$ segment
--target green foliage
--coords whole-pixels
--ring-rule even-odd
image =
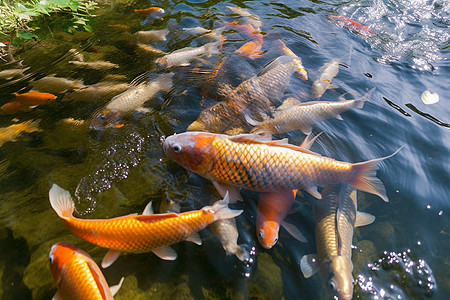
[[[61,22],[60,26],[67,32],[73,32],[79,30],[83,30],[91,32],[92,28],[89,24],[92,18],[91,11],[97,7],[97,3],[89,0],[24,0],[20,2],[12,0],[0,0],[0,10],[3,14],[0,14],[0,34],[7,36],[15,35],[22,39],[38,38],[34,31],[41,28],[42,19],[47,22],[48,17],[52,23],[55,19]],[[32,26],[35,22],[36,26]]]

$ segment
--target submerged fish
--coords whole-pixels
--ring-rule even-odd
[[[322,200],[314,203],[314,216],[316,223],[315,236],[316,234],[316,241],[317,255],[305,255],[301,260],[301,269],[304,276],[308,278],[318,271],[319,271],[329,293],[337,299],[352,299],[353,293],[353,280],[352,273],[353,267],[351,259],[353,232],[355,227],[362,226],[370,224],[374,221],[375,217],[366,213],[357,212],[357,203],[356,192],[353,188],[346,184],[339,184],[325,187],[322,192]]]
[[[254,28],[258,30],[262,27],[262,23],[259,17],[259,16],[256,15],[249,12],[249,11],[239,7],[226,6],[226,8],[233,12],[233,13],[238,14],[242,16],[247,18],[248,23],[250,23]]]
[[[303,66],[301,59],[289,48],[279,39],[278,42],[280,43],[281,47],[281,49],[285,55],[291,56],[294,58],[293,63],[295,63],[296,64],[298,69],[297,68],[296,72],[300,78],[304,80],[308,80],[308,77],[307,72]]]
[[[365,101],[371,96],[373,89],[360,99],[336,101],[315,101],[302,103],[277,111],[273,112],[273,118],[261,122],[257,122],[247,117],[247,121],[256,127],[252,131],[252,133],[278,134],[300,129],[306,136],[312,132],[312,126],[317,123],[332,118],[336,118],[342,120],[340,114],[354,107],[362,109]]]
[[[306,242],[306,238],[301,233],[295,226],[284,221],[285,218],[291,209],[296,196],[296,190],[286,190],[288,191],[265,192],[260,193],[260,195],[257,206],[257,210],[256,227],[258,239],[262,247],[266,249],[271,249],[277,242],[280,225],[284,227],[293,237],[302,242]]]
[[[130,88],[130,85],[126,83],[121,83],[105,81],[106,82],[101,82],[91,85],[85,87],[80,89],[77,89],[65,95],[62,99],[62,101],[93,101],[105,99],[110,99],[116,95],[121,93]]]
[[[270,141],[257,135],[246,134],[233,136],[203,132],[187,132],[167,137],[163,143],[163,148],[166,155],[174,160],[180,165],[212,181],[220,193],[233,187],[242,188],[260,192],[281,191],[296,189],[303,189],[318,199],[322,198],[317,190],[317,186],[324,186],[336,183],[346,182],[358,189],[377,195],[387,202],[388,200],[383,183],[376,177],[377,163],[397,153],[400,149],[389,156],[358,163],[343,162],[319,155],[303,148],[287,143],[286,140]]]
[[[368,27],[357,22],[347,17],[343,16],[337,16],[331,15],[327,17],[329,20],[333,20],[340,21],[346,25],[348,26],[352,26],[353,28],[367,32],[373,35],[375,35],[375,33],[368,28]]]
[[[263,54],[263,52],[259,50],[261,49],[263,44],[262,42],[262,38],[260,39],[255,39],[248,42],[243,45],[234,52],[234,53],[239,55],[242,56],[247,56],[254,59],[257,58],[261,57]]]
[[[32,88],[40,91],[41,92],[46,92],[58,94],[63,93],[69,90],[85,87],[82,80],[73,80],[65,78],[59,77],[50,76],[46,76],[37,80],[32,81],[28,84],[33,87]]]
[[[134,111],[143,108],[144,103],[154,97],[159,91],[169,91],[172,87],[172,79],[173,73],[167,73],[160,76],[153,81],[149,82],[145,82],[130,88],[122,93],[112,98],[110,102],[102,109],[99,115],[95,115],[93,123],[96,126],[103,126],[114,121],[116,118],[121,117]]]
[[[134,35],[139,42],[143,43],[147,43],[156,40],[161,41],[165,41],[166,37],[169,33],[169,29],[165,28],[167,29],[157,30],[139,31],[134,33]]]
[[[156,15],[161,15],[165,13],[164,9],[163,9],[159,7],[147,7],[149,8],[141,9],[135,9],[133,10],[135,13],[149,15],[149,14]]]
[[[198,26],[194,27],[188,28],[182,28],[183,31],[189,34],[194,35],[198,35],[203,34],[207,32],[211,32],[211,30]]]
[[[0,146],[2,146],[5,142],[10,141],[15,141],[18,135],[19,135],[23,132],[29,133],[37,131],[39,131],[39,129],[38,125],[40,121],[39,120],[35,121],[26,121],[18,124],[14,124],[7,127],[0,128]]]
[[[109,287],[103,274],[98,266],[90,256],[90,255],[75,246],[65,243],[58,243],[52,246],[49,255],[50,267],[54,280],[58,287],[58,291],[52,299],[107,299],[112,300],[114,295],[118,292],[124,279],[123,276],[118,285]]]
[[[57,98],[58,97],[50,93],[46,93],[33,91],[32,92],[28,92],[20,94],[16,93],[12,93],[15,95],[17,101],[29,107],[34,106],[41,105],[46,103]]]
[[[138,49],[146,54],[160,55],[164,55],[167,54],[167,53],[161,50],[155,48],[147,44],[138,43],[137,45]]]
[[[54,184],[49,192],[50,203],[55,211],[73,233],[86,240],[96,245],[110,249],[101,263],[103,268],[112,264],[122,252],[142,253],[151,251],[163,259],[172,260],[176,259],[177,254],[169,245],[186,240],[201,244],[201,240],[197,233],[211,223],[220,219],[233,218],[241,214],[242,210],[232,210],[228,208],[228,195],[221,201],[216,202],[213,206],[206,206],[199,210],[181,213],[152,214],[151,202],[147,205],[142,215],[135,214],[109,219],[84,220],[73,217],[74,203],[69,192]]]
[[[156,60],[157,64],[161,67],[166,68],[170,68],[176,66],[189,66],[191,62],[195,60],[198,56],[206,54],[208,55],[215,54],[219,53],[219,49],[222,41],[216,41],[218,42],[209,43],[199,47],[194,48],[192,47],[188,47],[176,50]]]
[[[29,69],[31,67],[26,67],[28,68],[16,69],[11,69],[0,71],[0,79],[10,80],[16,77],[23,76],[23,73]]]
[[[97,70],[106,70],[115,68],[119,68],[119,65],[106,61],[105,61],[100,60],[91,62],[79,61],[69,61],[70,64],[72,64],[77,67],[82,68]]]
[[[30,107],[18,101],[12,101],[5,104],[0,107],[0,114],[14,114],[21,111],[25,111],[30,110]]]
[[[331,80],[338,74],[339,70],[339,64],[340,60],[336,59],[330,62],[325,64],[318,70],[322,72],[322,73],[320,77],[313,83],[312,88],[312,94],[314,98],[320,98],[326,90],[331,88],[335,88],[336,87],[331,84]]]

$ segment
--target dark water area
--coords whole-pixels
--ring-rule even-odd
[[[184,132],[202,110],[222,101],[216,86],[205,79],[224,60],[221,73],[214,79],[235,87],[256,74],[268,63],[282,54],[276,40],[281,39],[302,61],[309,78],[305,82],[293,74],[287,93],[311,102],[311,85],[320,75],[319,68],[334,59],[340,59],[339,72],[331,81],[338,88],[327,90],[319,101],[334,101],[344,94],[347,100],[359,97],[376,88],[362,109],[353,109],[341,114],[344,120],[330,119],[314,126],[313,133],[323,133],[311,148],[315,152],[348,162],[358,162],[386,156],[403,147],[396,155],[382,162],[376,176],[384,183],[390,202],[385,203],[376,195],[358,192],[358,209],[376,216],[374,224],[355,229],[353,244],[354,299],[446,299],[450,293],[450,218],[450,106],[449,77],[450,5],[448,1],[367,0],[362,1],[136,1],[101,1],[92,33],[80,32],[72,34],[56,31],[26,45],[15,56],[27,70],[24,77],[0,80],[0,106],[14,100],[13,92],[24,93],[30,90],[29,82],[49,75],[82,80],[85,86],[108,82],[108,91],[100,93],[98,86],[83,94],[71,90],[56,94],[57,99],[29,110],[0,115],[0,128],[30,120],[39,120],[39,131],[23,133],[0,146],[0,299],[50,299],[57,292],[47,260],[51,245],[61,241],[73,244],[89,253],[98,264],[107,250],[89,243],[71,233],[50,206],[47,193],[54,182],[69,191],[74,198],[79,218],[108,218],[141,212],[150,200],[157,212],[164,212],[175,203],[184,211],[200,208],[208,204],[211,191],[210,182],[184,169],[165,156],[160,143],[161,136]],[[226,255],[218,239],[207,229],[200,232],[204,245],[183,242],[173,245],[179,257],[174,261],[165,261],[150,253],[121,255],[111,267],[102,270],[110,286],[117,284],[122,276],[126,278],[115,299],[330,299],[319,274],[305,280],[300,269],[302,255],[316,252],[312,206],[314,199],[305,192],[296,199],[297,210],[286,218],[303,232],[309,242],[302,244],[281,228],[278,243],[268,251],[258,243],[255,227],[257,192],[242,191],[245,201],[232,206],[245,211],[236,220],[240,236],[238,243],[250,252],[250,260],[242,262],[233,255]],[[218,54],[204,55],[187,66],[162,69],[156,64],[157,55],[139,48],[135,32],[142,30],[169,30],[165,41],[142,42],[167,53],[186,47],[198,47],[210,42],[201,34],[192,34],[182,29],[199,26],[211,30],[233,21],[257,25],[258,20],[231,12],[226,6],[242,7],[259,19],[264,40],[262,57],[253,58],[232,54],[252,37],[232,27],[222,33],[226,38]],[[146,110],[134,111],[120,120],[123,126],[95,129],[89,127],[94,114],[101,109],[116,95],[130,88],[129,84],[140,75],[152,82],[167,72],[173,72],[173,85],[169,92],[159,92],[143,105]],[[70,50],[83,54],[85,61],[108,60],[120,67],[106,70],[81,69],[69,63],[75,56]],[[157,5],[165,10],[164,17],[141,24],[147,17],[132,10]],[[275,136],[299,145],[305,136],[301,130]],[[439,93],[439,103],[425,104],[420,97],[425,90]],[[368,27],[356,26],[328,16],[344,16]],[[0,71],[18,67],[0,63]],[[116,75],[115,81],[103,78],[108,75]]]

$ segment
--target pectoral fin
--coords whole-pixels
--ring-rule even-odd
[[[112,295],[112,296],[116,296],[115,295],[120,289],[124,280],[124,277],[122,277],[119,283],[116,285],[109,287],[110,291]]]
[[[358,211],[356,215],[355,226],[356,227],[365,226],[370,224],[374,222],[375,220],[375,216],[372,215],[367,213],[361,212]]]
[[[185,240],[193,243],[194,243],[198,245],[202,245],[202,241],[201,238],[198,233],[194,233]]]
[[[220,183],[216,181],[212,181],[213,184],[220,195],[224,198],[228,191],[229,195],[229,203],[235,203],[238,201],[242,202],[244,201],[240,193],[240,189],[238,187],[226,184]]]
[[[313,186],[315,187],[304,188],[304,190],[314,197],[320,200],[321,198],[322,200],[322,197],[320,193],[318,192],[317,187],[318,186]]]
[[[298,228],[291,224],[284,221],[280,224],[286,229],[286,231],[296,239],[301,242],[306,243],[307,241],[306,237],[298,230]]]
[[[144,215],[150,215],[154,214],[154,212],[152,206],[152,201],[150,201],[146,206],[144,209],[143,213],[141,214]]]
[[[308,255],[304,255],[301,260],[300,265],[302,273],[305,278],[308,278],[315,274],[319,269],[319,265],[316,254],[310,254]]]
[[[110,249],[106,254],[101,263],[102,268],[106,268],[110,266],[120,255],[121,252],[117,250],[114,250]]]
[[[335,118],[339,120],[343,120],[342,116],[338,114],[338,115],[335,116]]]
[[[177,253],[169,246],[165,246],[157,248],[156,248],[151,251],[160,258],[166,260],[175,260],[177,257]]]

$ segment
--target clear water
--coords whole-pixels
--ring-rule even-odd
[[[107,74],[124,74],[127,82],[148,70],[152,79],[158,72],[154,57],[138,51],[132,33],[140,30],[169,28],[170,32],[165,41],[151,43],[154,47],[167,52],[188,46],[196,47],[205,43],[200,37],[183,33],[182,28],[200,26],[213,29],[222,26],[221,22],[244,18],[230,12],[226,5],[243,7],[261,18],[265,41],[261,50],[267,51],[261,58],[253,59],[231,55],[246,39],[235,32],[229,32],[221,53],[229,57],[228,80],[235,85],[255,74],[267,63],[278,56],[274,41],[279,38],[301,58],[310,78],[306,83],[293,78],[288,92],[306,97],[323,64],[338,57],[341,61],[340,73],[332,80],[339,89],[327,91],[321,99],[334,100],[343,93],[358,96],[375,87],[375,91],[363,110],[354,109],[343,114],[344,121],[329,120],[316,126],[314,132],[325,132],[312,150],[337,158],[355,162],[385,156],[404,145],[400,153],[382,163],[378,176],[385,184],[390,203],[385,203],[373,195],[359,192],[359,209],[377,216],[374,224],[355,230],[353,256],[356,299],[445,299],[450,292],[449,260],[450,130],[450,112],[448,101],[450,5],[448,1],[380,1],[160,1],[151,3],[143,1],[103,1],[93,33],[76,33],[72,35],[54,30],[51,35],[29,45],[17,55],[30,70],[31,77],[17,82],[1,81],[1,105],[14,99],[11,93],[28,91],[28,80],[52,74],[84,80],[85,84],[95,84]],[[89,244],[68,231],[49,205],[48,190],[54,182],[70,191],[75,198],[78,212],[85,218],[107,218],[141,211],[150,200],[163,211],[170,201],[180,202],[183,210],[203,207],[207,203],[206,181],[186,171],[164,156],[160,144],[160,136],[184,131],[203,109],[218,102],[210,93],[205,96],[190,68],[175,68],[174,88],[169,94],[161,93],[144,105],[154,111],[149,113],[136,112],[125,119],[125,127],[93,131],[86,125],[67,125],[60,121],[65,118],[89,120],[94,112],[108,102],[111,97],[87,97],[79,101],[62,101],[63,95],[53,102],[22,113],[0,116],[0,127],[11,126],[13,117],[21,121],[40,119],[41,131],[19,136],[16,141],[7,142],[0,149],[0,298],[5,299],[50,299],[56,291],[48,265],[48,255],[51,245],[60,241],[72,243],[85,250],[99,263],[106,250]],[[241,243],[252,252],[252,262],[245,264],[233,256],[226,256],[219,242],[207,229],[201,232],[204,243],[200,246],[185,242],[174,245],[179,257],[173,262],[161,260],[152,254],[124,255],[103,273],[111,286],[125,275],[125,281],[116,299],[328,299],[320,277],[303,278],[299,268],[301,256],[315,252],[310,200],[298,197],[302,209],[287,218],[300,227],[311,242],[301,244],[282,230],[278,244],[272,250],[265,250],[258,243],[255,232],[255,193],[245,192],[244,214],[237,219]],[[120,65],[118,69],[103,71],[76,69],[67,63],[72,57],[66,53],[71,47],[79,50],[87,60],[107,60]],[[145,17],[134,14],[133,9],[159,5],[167,11],[163,19],[140,25]],[[375,35],[327,19],[327,15],[342,15],[367,26]],[[426,106],[419,96],[426,90],[439,93],[440,102]],[[111,29],[110,24],[127,24],[131,33]],[[294,143],[303,139],[301,131],[286,134]]]

